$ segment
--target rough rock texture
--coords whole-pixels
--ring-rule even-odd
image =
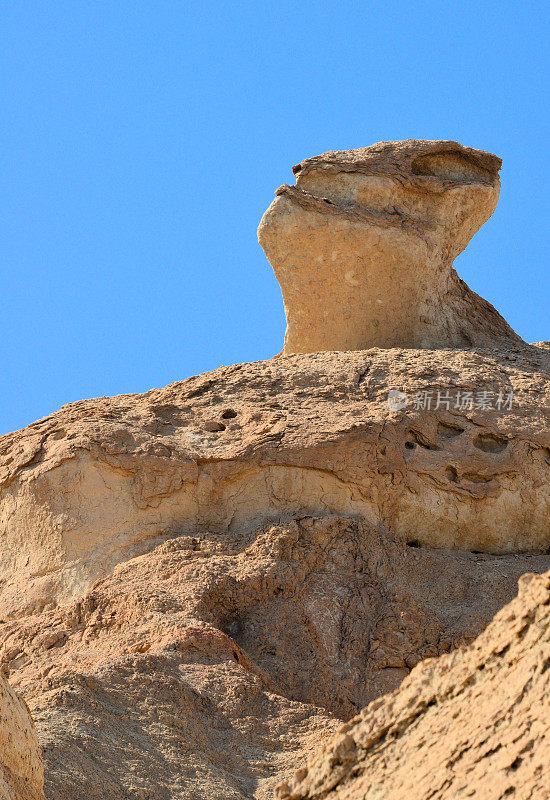
[[[374,347],[435,348],[447,347],[480,347],[514,344],[521,340],[491,305],[469,289],[452,268],[452,263],[495,209],[499,195],[501,158],[451,141],[408,140],[401,142],[384,142],[356,150],[328,152],[295,165],[296,186],[282,185],[260,224],[257,234],[282,288],[288,327],[284,347],[284,354],[324,351],[359,350]]]
[[[17,697],[0,673],[0,800],[44,800],[43,790],[43,770],[41,756],[35,731],[27,706]]]
[[[484,352],[389,350],[301,355],[271,361],[227,367],[148,393],[77,402],[17,433],[0,437],[0,600],[3,617],[22,614],[80,598],[95,580],[110,573],[115,565],[181,533],[243,531],[269,519],[288,519],[305,514],[353,514],[381,527],[394,539],[426,545],[496,552],[543,551],[550,546],[550,352],[547,346],[518,345],[516,350]],[[410,403],[394,413],[388,407],[389,390],[405,391]],[[414,394],[428,391],[432,396],[432,409],[415,409]],[[499,394],[515,393],[512,409],[496,408]],[[458,393],[472,392],[471,407],[455,408]],[[492,392],[493,409],[477,402],[483,392]],[[435,408],[438,391],[453,398]]]
[[[519,345],[514,349],[479,352],[403,350],[310,354],[225,368],[146,394],[82,401],[0,440],[1,530],[0,660],[34,715],[44,752],[47,800],[204,800],[268,800],[276,784],[364,705],[397,687],[419,660],[441,655],[476,637],[513,594],[520,574],[549,570],[550,438],[550,353],[548,345]],[[390,390],[405,392],[408,403],[394,412],[387,403]],[[433,408],[415,408],[414,395],[430,391]],[[472,392],[472,402],[454,404],[458,393]],[[453,397],[436,408],[437,392]],[[511,408],[498,399],[515,392]],[[491,391],[492,409],[478,399]]]
[[[496,611],[514,596],[520,574],[550,569],[550,554],[494,555],[412,547],[393,541],[367,522],[341,517],[303,517],[289,522],[224,533],[209,531],[169,539],[150,552],[121,564],[76,603],[0,625],[1,659],[10,666],[13,683],[29,702],[43,744],[48,800],[131,798],[157,800],[237,800],[272,797],[274,784],[291,773],[293,767],[333,734],[339,722],[357,713],[365,704],[397,686],[419,660],[444,653],[481,633]]]
[[[436,800],[471,796],[479,800],[539,800],[550,795],[550,572],[542,576],[526,575],[521,579],[519,597],[501,611],[474,644],[439,659],[429,659],[418,666],[394,694],[380,699],[343,727],[327,747],[306,767],[301,768],[292,782],[281,785],[278,794],[287,800],[403,800],[407,798],[432,798]]]
[[[0,440],[0,666],[31,708],[44,751],[47,800],[268,800],[277,784],[365,705],[373,702],[313,767],[281,790],[284,796],[323,797],[336,786],[337,797],[401,798],[416,763],[420,787],[431,779],[424,740],[432,741],[434,797],[443,797],[455,766],[457,792],[486,791],[489,763],[505,796],[512,771],[519,797],[539,797],[544,783],[538,768],[549,749],[539,704],[547,702],[548,618],[543,615],[549,582],[526,582],[517,617],[503,616],[471,650],[447,655],[480,634],[498,610],[513,598],[520,575],[550,570],[550,344],[527,345],[452,271],[452,261],[494,209],[497,202],[499,158],[452,143],[410,141],[312,158],[296,167],[297,187],[283,187],[260,226],[260,238],[281,280],[288,316],[285,358],[228,367],[139,395],[81,401]],[[41,768],[27,712],[0,685],[1,800],[40,800]],[[395,690],[405,678],[403,691],[380,701],[380,695]],[[419,347],[358,350],[370,345]],[[332,349],[355,352],[288,353]]]

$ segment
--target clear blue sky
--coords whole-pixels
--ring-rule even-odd
[[[87,397],[148,390],[224,364],[268,358],[281,349],[285,323],[279,289],[255,237],[258,222],[279,184],[292,181],[291,165],[326,150],[365,146],[380,140],[412,138],[451,139],[496,153],[504,159],[499,209],[455,264],[470,286],[491,301],[527,341],[550,339],[550,297],[548,203],[550,97],[548,59],[549,12],[546,2],[341,2],[270,0],[215,2],[112,1],[18,2],[0,2],[2,32],[1,77],[2,311],[0,317],[0,433],[19,428],[69,402]]]

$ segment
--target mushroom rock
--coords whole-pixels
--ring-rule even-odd
[[[501,158],[451,141],[408,140],[399,142],[380,142],[369,147],[345,151],[333,151],[305,160],[294,167],[296,186],[282,185],[260,223],[257,235],[282,289],[287,325],[283,354],[367,349],[373,347],[436,348],[481,348],[522,343],[521,339],[491,305],[471,290],[453,269],[453,262],[495,210],[499,195]]]

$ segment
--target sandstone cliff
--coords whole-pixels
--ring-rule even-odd
[[[272,797],[273,785],[331,736],[339,722],[356,714],[366,703],[397,687],[420,660],[444,654],[479,634],[499,609],[515,595],[518,578],[527,571],[550,569],[550,555],[494,555],[412,547],[394,541],[358,518],[302,516],[294,521],[220,534],[206,529],[199,533],[170,538],[150,552],[124,562],[74,604],[0,625],[1,657],[10,664],[13,683],[27,700],[37,724],[43,749],[48,800],[139,798],[182,800],[238,800]]]
[[[80,790],[88,798],[242,799],[270,797],[274,784],[361,707],[396,687],[420,660],[445,653],[477,636],[501,607],[513,597],[521,574],[550,570],[548,514],[550,469],[548,348],[520,346],[517,351],[474,353],[389,350],[303,355],[262,363],[229,367],[145,394],[83,401],[0,441],[4,455],[1,658],[10,667],[13,684],[31,706],[43,746],[48,800],[73,800]],[[389,410],[388,391],[478,391],[515,391],[512,408],[416,409],[412,400],[402,410]]]
[[[110,573],[116,564],[178,534],[205,530],[220,531],[245,529],[265,519],[324,513],[357,514],[401,541],[490,552],[542,551],[550,546],[550,414],[549,349],[525,346],[514,351],[472,352],[381,350],[306,355],[225,368],[146,394],[77,402],[17,433],[0,437],[0,519],[3,535],[0,541],[0,594],[4,616],[79,598],[95,580]],[[388,394],[393,388],[410,397],[407,407],[393,413],[388,407]],[[432,396],[432,408],[415,408],[415,397],[425,392]],[[514,406],[496,408],[498,396],[514,392]],[[492,408],[475,407],[482,392],[492,393]],[[463,408],[455,408],[456,398],[469,392],[473,400]],[[453,399],[435,410],[437,392]]]
[[[503,794],[535,798],[545,779],[537,770],[548,732],[537,703],[547,702],[547,579],[524,581],[522,598],[470,650],[464,650],[515,595],[520,575],[550,571],[550,343],[523,343],[490,305],[469,290],[452,271],[452,260],[496,207],[500,159],[453,143],[411,141],[311,158],[296,167],[297,187],[283,187],[261,224],[260,237],[282,283],[289,323],[283,359],[225,367],[151,392],[76,402],[20,431],[0,437],[0,664],[32,711],[43,750],[47,800],[268,800],[277,785],[366,705],[365,713],[281,793],[294,797],[360,797],[381,797],[390,770],[394,775],[388,800],[423,797],[407,784],[407,763],[417,764],[420,788],[433,758],[436,798],[467,786],[489,798],[487,769],[501,769]],[[4,769],[9,800],[41,797],[40,767],[28,717],[10,694]],[[533,726],[533,753],[523,738],[529,719]],[[510,710],[505,719],[490,714],[497,703]],[[507,634],[509,649],[490,649]],[[448,782],[455,761],[458,784]]]

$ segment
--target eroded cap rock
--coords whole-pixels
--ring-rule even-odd
[[[305,160],[294,167],[296,186],[282,185],[260,223],[257,236],[274,270],[282,290],[287,320],[284,354],[330,350],[358,350],[372,347],[437,348],[468,348],[522,341],[489,303],[470,290],[453,269],[453,261],[496,208],[500,189],[499,171],[502,161],[497,156],[450,141],[409,140],[400,142],[381,142],[366,148],[330,152]]]

